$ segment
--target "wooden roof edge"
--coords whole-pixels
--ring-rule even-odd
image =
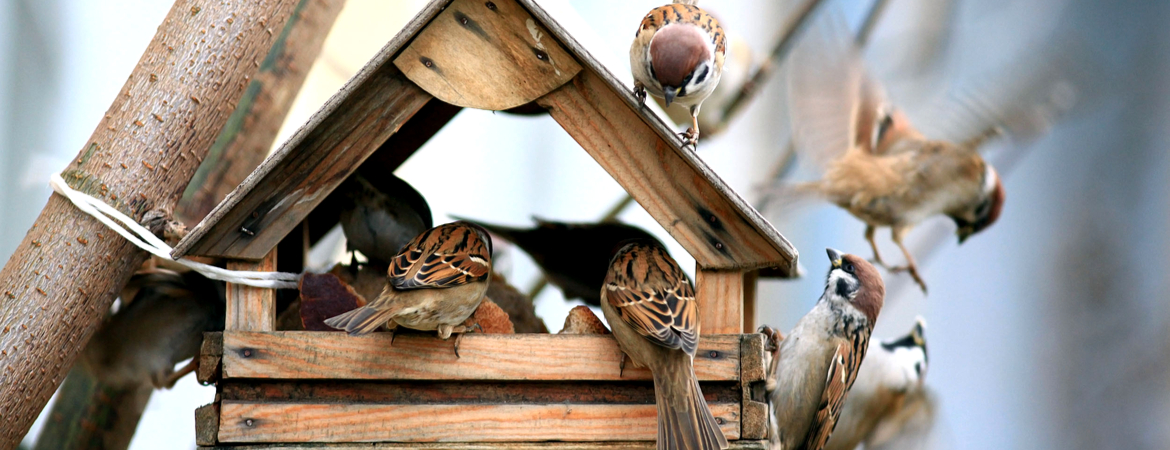
[[[799,253],[795,247],[768,221],[764,217],[733,190],[703,161],[693,151],[683,148],[683,142],[676,132],[657,115],[647,108],[633,96],[632,90],[611,73],[608,68],[596,58],[554,17],[535,0],[516,0],[523,6],[547,28],[585,67],[598,75],[664,140],[669,143],[678,154],[708,180],[718,193],[726,197],[744,219],[753,226],[762,238],[782,255],[788,258],[782,266],[773,266],[779,273],[789,277],[797,277]],[[745,267],[742,269],[759,269],[768,267]]]
[[[448,4],[449,0],[432,0],[370,60],[378,64],[368,63],[339,90],[335,93],[287,140],[273,153],[268,156],[265,161],[272,159],[282,159],[288,156],[289,152],[339,106],[353,88],[364,83],[381,67],[386,64],[392,64],[392,58]],[[213,226],[251,192],[256,179],[265,175],[260,169],[275,166],[263,163],[234,190],[230,193],[181,240],[172,250],[171,256],[175,258],[183,257],[203,239]]]

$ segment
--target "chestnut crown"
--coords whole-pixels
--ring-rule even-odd
[[[864,314],[870,322],[870,327],[874,324],[884,303],[885,286],[883,280],[875,267],[864,258],[851,254],[844,254],[830,247],[827,251],[831,263],[831,267],[827,276],[824,298],[848,302]]]

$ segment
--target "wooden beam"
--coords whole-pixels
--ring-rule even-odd
[[[61,176],[73,188],[102,200],[139,222],[150,212],[166,219],[244,92],[248,80],[273,43],[297,2],[293,0],[258,2],[222,2],[177,0],[100,122]],[[15,448],[74,363],[78,354],[99,325],[119,290],[148,255],[117,235],[59,195],[53,195],[0,274],[0,441],[0,448]]]
[[[654,386],[651,380],[574,382],[471,380],[314,380],[232,379],[220,384],[219,399],[245,402],[354,404],[361,403],[426,405],[467,403],[484,404],[655,404]],[[742,395],[741,383],[734,381],[705,381],[700,384],[707,403],[740,403]]]
[[[412,81],[437,98],[454,105],[491,110],[505,110],[526,104],[569,81],[581,70],[580,66],[525,9],[512,0],[497,0],[490,2],[479,0],[454,0],[418,34],[393,62]]]
[[[699,303],[699,315],[703,334],[720,334],[743,333],[744,313],[745,276],[743,272],[728,270],[710,270],[697,267],[695,283],[696,299]]]
[[[401,332],[395,337],[392,346],[390,333],[375,333],[359,337],[352,337],[340,332],[285,332],[263,333],[226,331],[224,335],[223,378],[288,379],[411,380],[576,380],[583,381],[650,380],[650,371],[627,366],[619,377],[620,350],[612,336],[527,334],[467,334],[460,343],[459,359],[453,353],[453,339],[445,341],[430,335]],[[701,381],[734,381],[740,377],[740,336],[703,334],[695,359],[695,373]]]
[[[352,79],[276,152],[271,156],[178,244],[172,254],[177,257],[187,255],[224,257],[242,259],[260,259],[297,225],[376,149],[400,128],[432,97],[406,78],[390,61],[400,48],[444,6],[443,2],[431,2]]]
[[[220,404],[217,402],[199,407],[195,410],[196,433],[196,444],[201,446],[214,445],[218,443],[220,412]]]
[[[259,288],[233,283],[227,283],[226,290],[226,307],[225,330],[256,331],[275,331],[276,311],[275,291],[273,289]],[[277,252],[274,248],[265,258],[257,262],[239,261],[229,261],[226,266],[230,270],[263,271],[276,271]]]
[[[612,404],[490,405],[462,404],[428,405],[289,403],[255,403],[224,400],[221,405],[219,441],[227,443],[268,442],[351,442],[374,441],[407,442],[502,442],[527,441],[651,441],[657,436],[657,410],[653,404],[629,405]],[[717,403],[708,405],[729,441],[739,438],[739,403]]]
[[[176,211],[177,218],[188,225],[193,225],[202,219],[252,172],[266,157],[314,62],[320,53],[325,40],[346,0],[300,0],[295,10],[249,84],[243,97],[188,186]]]
[[[251,445],[201,446],[196,450],[407,450],[576,450],[656,450],[656,444],[652,441],[635,441],[631,442],[516,442],[494,443],[339,443],[335,444],[321,443],[302,444],[298,443],[282,444],[255,444]],[[768,450],[767,440],[744,440],[729,441],[729,450]]]
[[[220,379],[222,371],[222,360],[223,338],[223,332],[205,332],[199,355],[198,354],[199,362],[196,373],[197,381],[205,385],[215,383]]]
[[[750,333],[755,332],[758,320],[757,299],[759,271],[753,270],[744,273],[743,312],[743,324],[741,329],[743,333]]]
[[[740,403],[742,407],[741,422],[741,438],[748,439],[764,439],[768,437],[769,407],[765,386],[767,374],[767,368],[764,362],[764,336],[760,334],[748,334],[743,337],[741,355],[753,355],[742,359],[740,384],[742,396]]]
[[[596,74],[586,69],[571,82],[537,100],[564,129],[675,239],[698,261],[701,267],[710,269],[739,270],[785,264],[796,255],[761,237],[760,233],[729,198],[734,195],[711,170],[688,149],[681,149],[655,132],[631,106],[627,104]]]

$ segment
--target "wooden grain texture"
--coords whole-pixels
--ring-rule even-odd
[[[582,68],[523,8],[512,0],[497,0],[490,2],[479,0],[454,0],[419,33],[393,62],[409,78],[433,96],[453,105],[490,110],[503,110],[526,104],[562,85],[578,73]]]
[[[402,75],[389,61],[409,39],[443,8],[443,2],[431,2],[303,126],[190,232],[175,248],[171,255],[178,257],[188,255],[259,259],[296,226],[378,147],[432,98]]]
[[[204,446],[215,445],[218,443],[220,412],[220,403],[216,402],[211,404],[200,406],[195,411],[196,441],[196,445]]]
[[[537,100],[550,114],[645,210],[706,269],[745,270],[763,266],[784,265],[795,255],[760,232],[731,199],[735,194],[722,185],[722,181],[687,149],[682,149],[656,132],[634,108],[622,101],[621,96],[598,75],[586,70],[571,82]]]
[[[375,443],[303,444],[299,443],[279,444],[263,444],[212,446],[201,446],[196,450],[401,450],[405,449],[420,450],[656,450],[655,443],[650,441],[628,441],[626,442],[515,442],[493,443]],[[767,450],[767,440],[737,440],[729,442],[729,450]]]
[[[201,345],[200,352],[196,357],[200,359],[196,372],[196,380],[203,384],[217,383],[221,376],[222,370],[222,357],[223,341],[222,332],[205,332],[203,341]]]
[[[320,53],[327,35],[346,0],[300,0],[280,34],[249,84],[243,97],[188,186],[176,210],[177,219],[191,226],[207,215],[223,198],[240,184],[266,157],[314,62]]]
[[[757,325],[757,298],[759,275],[760,275],[758,270],[744,272],[744,279],[743,283],[744,287],[743,296],[743,324],[741,329],[743,333],[748,333],[755,332]]]
[[[490,381],[468,380],[435,381],[427,380],[251,380],[233,379],[220,385],[220,399],[249,402],[290,403],[391,404],[563,404],[655,404],[654,384],[649,380],[621,381]],[[742,399],[741,383],[735,381],[701,382],[701,388],[707,403],[739,403]]]
[[[774,227],[740,197],[691,150],[682,148],[682,143],[672,128],[634,98],[631,90],[615,77],[582,46],[550,15],[533,0],[518,0],[585,68],[573,81],[537,101],[540,105],[551,109],[550,114],[705,268],[742,270],[769,267],[789,276],[797,276],[797,251]]]
[[[276,313],[276,294],[273,289],[259,288],[233,283],[227,283],[226,290],[226,305],[225,330],[260,331],[275,331]],[[260,261],[254,262],[233,260],[227,262],[227,269],[232,270],[263,272],[270,272],[276,270],[277,253],[275,247]]]
[[[507,335],[467,334],[460,343],[459,359],[453,353],[453,339],[445,341],[428,334],[398,333],[391,347],[389,333],[375,333],[354,338],[340,332],[224,332],[223,375],[225,379],[234,378],[408,380],[647,380],[651,379],[649,370],[627,367],[619,378],[620,350],[611,336],[519,334]],[[739,380],[740,335],[703,335],[695,359],[695,370],[699,379],[705,381]]]
[[[87,450],[91,449],[116,450],[128,448],[139,420],[153,392],[153,386],[145,382],[135,386],[113,387],[102,383],[79,365],[75,365],[66,378],[58,393],[32,450]]]
[[[657,433],[657,411],[654,405],[587,404],[519,405],[406,405],[250,403],[224,400],[221,405],[219,442],[360,442],[381,441],[404,442],[500,442],[523,441],[654,441]],[[740,406],[736,403],[709,404],[725,436],[732,440],[738,438]]]
[[[177,0],[105,113],[97,121],[95,131],[61,174],[70,187],[100,199],[140,222],[149,211],[166,218],[246,89],[248,79],[267,53],[297,2],[293,0],[257,2],[225,2],[201,0]],[[148,256],[61,197],[53,195],[0,274],[0,448],[14,448],[61,382],[123,285]]]
[[[764,362],[764,349],[765,337],[759,333],[744,335],[741,345],[741,355],[750,356],[742,358],[740,384],[742,395],[740,403],[742,408],[741,417],[741,437],[747,439],[762,439],[767,438],[768,428],[768,402],[765,391],[766,369]]]
[[[722,334],[743,333],[744,283],[745,279],[744,272],[724,270],[710,270],[696,267],[695,288],[695,293],[699,306],[699,313],[703,333]]]

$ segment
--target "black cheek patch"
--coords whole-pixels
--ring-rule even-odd
[[[707,76],[709,71],[709,67],[705,65],[704,65],[701,72],[698,75],[695,79],[695,83],[698,84],[703,82]]]
[[[836,293],[839,297],[844,298],[848,298],[849,294],[849,289],[848,282],[843,278],[838,278],[836,286]]]

